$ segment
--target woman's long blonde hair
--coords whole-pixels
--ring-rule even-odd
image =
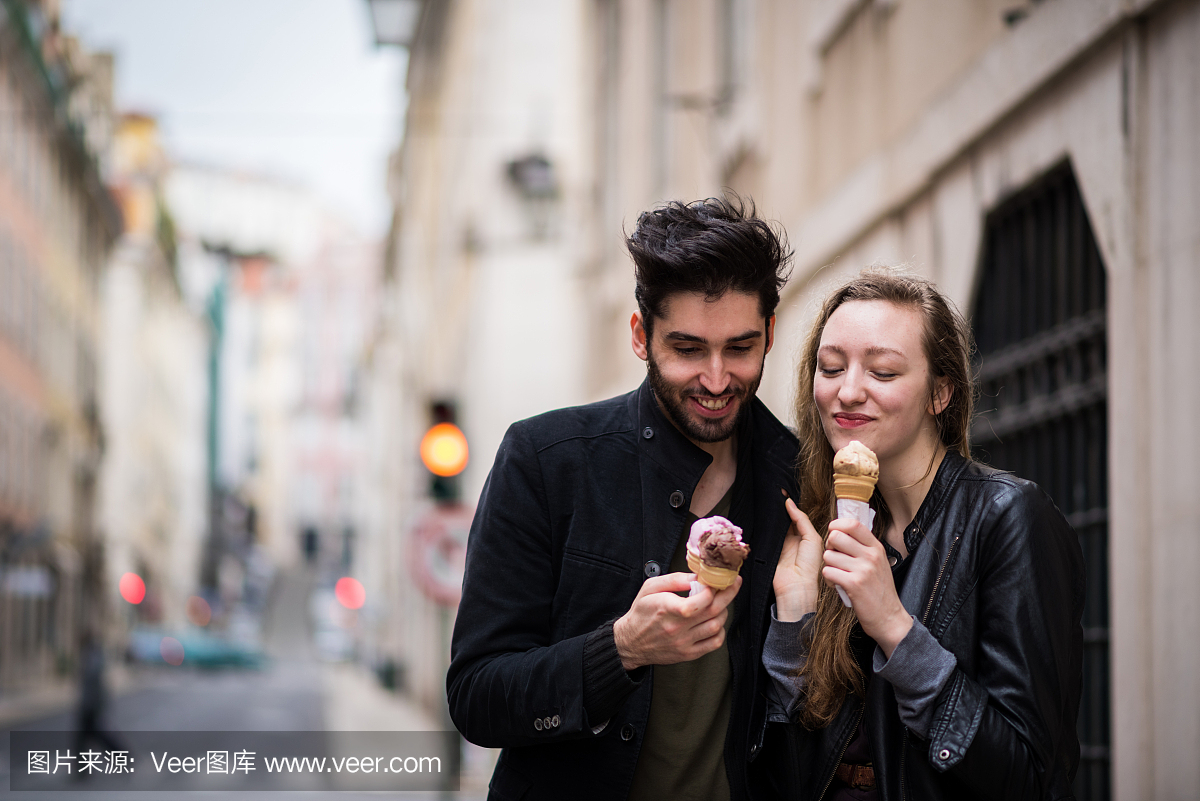
[[[934,418],[941,443],[969,458],[969,430],[975,394],[970,361],[973,345],[970,329],[957,309],[926,279],[881,268],[869,268],[828,296],[819,312],[801,354],[796,399],[796,418],[801,446],[798,465],[801,506],[818,531],[825,532],[834,514],[832,475],[833,449],[828,441],[813,397],[817,354],[825,325],[835,310],[846,302],[879,300],[918,310],[924,319],[923,348],[930,366],[930,395],[932,399],[938,379],[945,379],[953,389],[948,405]],[[803,683],[805,700],[800,720],[811,730],[828,725],[839,711],[848,693],[865,695],[865,679],[849,644],[856,620],[853,610],[843,604],[833,588],[822,580],[818,582],[818,599],[815,617],[805,634],[809,646],[807,661],[797,674]],[[890,514],[877,490],[870,503],[876,510],[875,536],[880,536],[890,522]]]

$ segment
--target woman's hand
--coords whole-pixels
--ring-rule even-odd
[[[864,632],[878,644],[889,659],[895,648],[912,627],[912,618],[899,601],[888,560],[883,545],[861,522],[851,519],[837,519],[830,523],[828,536],[825,543],[823,576],[830,584],[841,587],[848,595]]]
[[[785,502],[785,508],[793,523],[787,533],[774,576],[773,586],[776,597],[776,613],[779,620],[785,622],[798,621],[806,614],[815,610],[818,588],[817,582],[821,571],[824,547],[821,537],[805,514],[788,498]]]

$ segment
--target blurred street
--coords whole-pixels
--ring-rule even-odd
[[[435,731],[443,727],[414,703],[381,687],[376,676],[356,663],[321,661],[309,612],[316,583],[313,572],[301,571],[279,577],[263,622],[265,660],[261,668],[202,668],[114,665],[107,680],[113,691],[105,724],[119,741],[121,731]],[[76,726],[75,694],[62,687],[43,704],[59,706],[55,711],[31,718],[21,716],[21,709],[0,706],[0,725],[4,730],[0,756],[0,784],[8,788],[8,736],[10,731],[70,731]],[[485,797],[486,776],[464,778],[463,791],[446,794],[400,793],[405,799],[448,798],[468,800]],[[67,792],[4,792],[5,797],[49,799],[59,797],[77,799],[88,796],[86,781]],[[245,796],[286,799],[290,792],[246,793]],[[361,797],[363,793],[322,793],[324,798]],[[156,793],[139,793],[139,798],[156,798]],[[239,797],[236,793],[225,792],[220,797]]]

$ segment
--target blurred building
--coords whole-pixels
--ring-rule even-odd
[[[167,180],[166,197],[176,221],[180,283],[187,303],[204,316],[210,333],[204,375],[211,401],[206,422],[209,525],[200,565],[200,581],[213,604],[218,623],[225,624],[236,611],[259,612],[273,567],[295,564],[298,554],[291,495],[293,418],[299,398],[299,313],[296,279],[297,264],[317,247],[319,210],[309,193],[286,181],[213,167],[175,164]]]
[[[124,230],[102,281],[104,330],[102,388],[102,418],[106,442],[99,502],[99,524],[107,551],[107,587],[116,588],[123,573],[134,572],[145,581],[146,597],[136,606],[123,604],[122,624],[153,623],[177,630],[185,621],[187,597],[200,589],[200,560],[208,526],[207,437],[208,389],[206,379],[208,328],[201,314],[187,305],[180,289],[174,225],[163,195],[168,167],[154,118],[137,114],[122,114],[114,138],[109,180],[123,212]]]
[[[415,695],[433,710],[444,706],[444,674],[465,535],[455,500],[466,506],[467,520],[506,427],[515,420],[583,400],[589,366],[580,359],[589,332],[579,323],[586,307],[579,282],[589,268],[582,236],[589,189],[581,172],[589,160],[586,93],[580,92],[586,62],[585,3],[560,0],[465,0],[422,4],[411,39],[407,84],[409,100],[403,143],[391,161],[389,184],[396,210],[385,262],[382,321],[370,353],[370,381],[364,393],[374,456],[369,540],[375,544],[373,563],[389,593],[387,618],[378,626],[379,652],[399,663]],[[471,458],[462,476],[435,485],[417,456],[422,433],[439,421],[455,421],[467,435]]]
[[[301,324],[299,333],[300,387],[294,422],[292,509],[305,558],[321,566],[329,575],[346,576],[358,562],[365,511],[363,494],[364,458],[367,448],[361,424],[360,365],[367,338],[377,318],[379,262],[379,246],[331,218],[325,220],[325,235],[313,254],[296,268],[297,301]],[[373,592],[367,602],[374,604]],[[367,581],[373,590],[379,586]]]
[[[281,179],[197,165],[177,165],[169,177],[167,194],[178,221],[181,281],[190,305],[206,314],[212,338],[207,378],[213,399],[208,420],[212,519],[201,568],[202,582],[225,610],[260,611],[272,572],[308,563],[325,589],[352,570],[364,524],[362,437],[359,421],[359,366],[366,336],[374,322],[379,261],[376,246],[322,205],[311,191]],[[329,650],[328,656],[344,656],[341,646]],[[352,641],[350,631],[336,641]]]
[[[70,669],[84,625],[98,626],[103,613],[101,582],[103,567],[96,529],[96,491],[103,441],[98,398],[99,280],[107,255],[120,227],[120,214],[103,185],[96,155],[106,150],[111,101],[111,57],[87,53],[59,32],[55,4],[6,0],[0,4],[0,692],[24,688]]]
[[[1047,489],[1079,533],[1088,563],[1084,689],[1079,728],[1084,757],[1075,787],[1079,799],[1192,797],[1200,780],[1200,645],[1189,635],[1200,600],[1200,509],[1190,485],[1200,470],[1200,426],[1186,409],[1200,388],[1190,370],[1198,358],[1200,160],[1200,3],[1190,0],[984,0],[593,0],[588,4],[591,62],[579,89],[593,92],[590,132],[595,142],[586,240],[598,269],[589,275],[589,389],[596,397],[621,390],[641,376],[643,367],[625,350],[631,269],[616,237],[636,212],[663,198],[694,199],[732,188],[755,198],[761,212],[785,225],[797,253],[793,278],[779,312],[777,340],[760,393],[775,411],[789,415],[796,353],[819,297],[866,264],[904,264],[936,280],[973,320],[983,391],[972,445],[984,460],[1034,479]]]
[[[363,428],[361,366],[367,336],[374,327],[378,308],[379,245],[332,216],[324,215],[321,243],[295,270],[296,299],[300,323],[296,345],[300,371],[298,396],[292,419],[290,502],[298,551],[318,584],[310,604],[316,647],[323,658],[331,661],[348,659],[371,644],[357,637],[363,626],[376,617],[384,594],[376,575],[375,555],[365,539],[369,510],[367,457],[374,448]],[[338,579],[349,576],[360,580],[366,589],[365,604],[357,610],[340,604],[334,591]]]

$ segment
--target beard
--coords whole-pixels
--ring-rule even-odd
[[[733,435],[744,415],[748,414],[749,401],[754,397],[761,381],[765,354],[758,373],[749,386],[743,388],[731,383],[731,390],[734,396],[729,403],[737,403],[737,410],[732,416],[719,420],[710,420],[696,416],[688,410],[688,397],[711,398],[715,396],[698,386],[693,389],[682,389],[668,382],[659,369],[652,350],[648,349],[647,370],[651,388],[661,408],[672,423],[694,443],[713,443],[725,441]]]

